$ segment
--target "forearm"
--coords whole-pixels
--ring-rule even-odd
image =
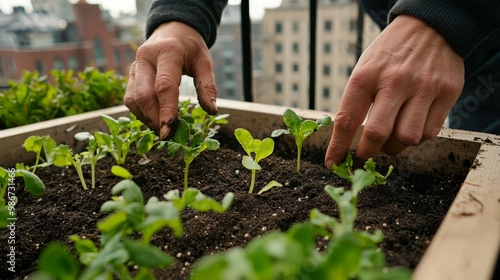
[[[389,23],[400,14],[406,14],[414,16],[427,23],[443,36],[453,49],[460,55],[465,58],[471,53],[473,49],[483,42],[494,30],[500,27],[500,0],[483,0],[479,1],[473,0],[399,0],[391,10],[389,14]]]
[[[158,0],[153,2],[153,4],[150,10],[146,27],[146,38],[149,38],[157,27],[164,23],[174,21],[179,21],[189,25],[198,31],[204,39],[209,48],[214,43],[217,32],[217,28],[219,24],[223,10],[227,4],[227,0]]]

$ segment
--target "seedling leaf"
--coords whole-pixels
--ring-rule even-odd
[[[282,184],[277,182],[278,181],[273,180],[270,182],[257,193],[260,194],[261,194],[265,192],[270,190],[275,187],[282,187]]]

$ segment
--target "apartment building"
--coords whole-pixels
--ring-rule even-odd
[[[262,86],[257,92],[255,98],[257,102],[300,108],[308,108],[309,74],[309,0],[283,0],[280,7],[266,10],[262,23]],[[338,109],[345,86],[356,62],[358,3],[352,0],[318,0],[316,54],[316,105],[315,109],[335,113]],[[366,47],[380,31],[366,15],[363,40]]]

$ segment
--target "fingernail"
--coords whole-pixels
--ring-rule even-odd
[[[331,159],[330,159],[326,161],[326,165],[329,170],[332,170],[333,169],[334,161]]]
[[[166,124],[168,123],[163,123],[160,129],[160,139],[163,140],[167,139],[168,136],[170,132],[170,129],[168,125]]]
[[[216,100],[212,100],[211,102],[214,110],[216,113],[218,110],[216,103]]]

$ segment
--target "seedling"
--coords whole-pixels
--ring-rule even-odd
[[[191,279],[195,280],[230,279],[387,279],[392,280],[411,279],[411,270],[404,268],[386,268],[385,255],[376,247],[383,239],[383,233],[378,229],[372,234],[366,231],[354,231],[354,222],[357,216],[356,199],[361,190],[377,182],[384,183],[386,177],[375,171],[373,161],[369,160],[365,166],[365,170],[355,170],[350,178],[353,185],[352,190],[347,190],[326,185],[325,190],[338,206],[340,214],[340,220],[321,213],[316,208],[311,213],[309,222],[294,224],[287,233],[272,231],[251,241],[245,249],[236,247],[216,255],[204,257],[195,265]],[[328,237],[329,242],[325,250],[318,251],[316,247],[316,239],[321,236]]]
[[[184,174],[184,190],[188,190],[188,181],[189,167],[193,160],[205,150],[213,151],[219,149],[220,145],[218,141],[207,136],[205,138],[201,132],[193,132],[186,121],[180,118],[178,125],[177,131],[171,140],[165,141],[160,141],[158,147],[160,149],[167,147],[169,156],[171,157],[175,157],[181,148],[183,152],[183,159],[185,163]]]
[[[58,167],[73,166],[80,180],[82,186],[84,190],[88,190],[88,188],[84,178],[83,173],[82,166],[85,164],[89,164],[89,158],[87,152],[78,153],[73,155],[72,151],[67,145],[61,144],[54,148],[54,160],[53,164]]]
[[[192,126],[195,131],[201,133],[203,137],[213,137],[217,132],[221,125],[229,123],[227,119],[229,116],[229,114],[223,114],[215,116],[210,115],[205,111],[203,110],[201,106],[198,105],[193,108],[191,112],[191,116],[193,120]]]
[[[274,149],[274,141],[270,138],[266,138],[262,140],[258,139],[254,139],[250,132],[248,130],[241,128],[237,128],[234,133],[236,138],[243,148],[247,154],[243,156],[242,161],[243,166],[248,169],[252,171],[251,184],[249,189],[249,193],[252,193],[254,188],[255,183],[256,171],[261,170],[261,166],[259,165],[259,161],[271,155]]]
[[[109,129],[109,133],[101,132],[96,132],[95,137],[98,145],[100,146],[113,157],[118,165],[124,164],[132,144],[136,142],[137,147],[137,151],[140,155],[146,153],[153,146],[154,138],[153,132],[149,129],[141,130],[143,124],[132,115],[132,118],[124,117],[120,117],[116,119],[106,115],[101,115]]]
[[[151,197],[145,205],[141,189],[133,181],[125,179],[116,184],[112,189],[113,199],[104,203],[101,208],[101,212],[110,212],[109,216],[97,224],[98,228],[102,233],[100,241],[101,250],[95,245],[93,241],[75,236],[69,237],[74,241],[80,262],[85,268],[81,272],[79,262],[69,252],[65,247],[57,243],[51,243],[42,251],[38,263],[37,277],[53,277],[59,279],[156,279],[151,269],[168,267],[174,262],[173,258],[166,254],[151,243],[151,239],[154,234],[166,227],[170,228],[176,237],[182,236],[183,226],[179,215],[187,206],[203,212],[212,210],[218,212],[225,212],[230,205],[234,196],[232,193],[228,193],[220,204],[195,189],[189,189],[180,196],[177,190],[172,191],[164,195],[167,201],[161,201],[156,197]],[[134,277],[129,273],[128,265],[137,266],[139,271]],[[141,240],[135,240],[129,237],[133,235],[141,236]]]
[[[301,154],[302,149],[304,140],[310,135],[316,131],[320,128],[324,126],[328,126],[331,122],[331,117],[325,115],[321,118],[315,121],[309,120],[304,120],[300,117],[291,109],[286,109],[284,113],[284,123],[290,128],[286,129],[278,129],[273,131],[271,135],[273,137],[278,137],[284,134],[293,134],[297,148],[297,164],[296,168],[297,172],[300,172]]]
[[[80,132],[74,135],[75,139],[79,141],[83,141],[88,140],[88,144],[87,148],[85,152],[80,153],[80,156],[83,157],[83,162],[89,164],[91,168],[91,188],[94,189],[95,187],[95,168],[98,161],[106,156],[106,152],[97,144],[96,137],[88,132]]]
[[[33,196],[41,196],[45,191],[45,185],[38,176],[31,172],[26,170],[17,170],[14,168],[5,169],[0,166],[0,228],[6,228],[11,221],[15,221],[16,215],[15,206],[17,203],[17,197],[15,192],[16,188],[15,179],[17,177],[22,177],[26,188]]]
[[[36,155],[35,164],[31,167],[26,167],[22,169],[30,170],[31,168],[31,172],[35,173],[38,167],[46,167],[52,165],[53,159],[53,150],[56,146],[56,142],[48,135],[43,136],[31,136],[26,139],[23,145],[26,151],[30,152],[34,152]],[[45,157],[45,159],[42,158],[42,150]],[[43,163],[39,162],[43,161]]]

